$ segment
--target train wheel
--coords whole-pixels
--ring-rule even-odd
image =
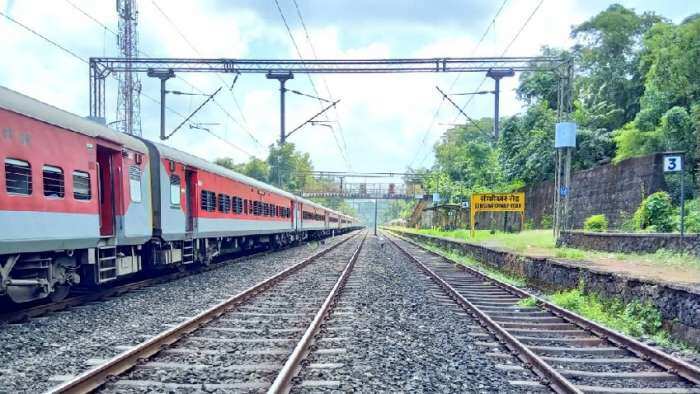
[[[63,284],[64,285],[55,285],[54,287],[54,291],[49,295],[50,299],[52,302],[56,302],[61,301],[67,297],[70,292],[70,290],[71,286]]]

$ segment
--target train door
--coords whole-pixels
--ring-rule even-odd
[[[190,169],[186,169],[185,174],[186,203],[186,232],[190,233],[195,230],[195,219],[197,210],[196,203],[196,189],[197,181],[196,172]]]
[[[100,230],[100,235],[104,237],[114,236],[115,212],[115,193],[116,191],[114,177],[115,172],[113,155],[118,152],[108,148],[98,145],[96,155],[97,160],[98,190],[99,208]]]
[[[301,230],[303,227],[301,211],[303,206],[301,203],[296,203],[295,209],[294,210],[294,214],[296,226],[297,230]]]
[[[292,200],[289,207],[290,211],[289,219],[291,227],[293,230],[295,227],[295,222],[294,215],[295,210],[294,208],[295,202]]]

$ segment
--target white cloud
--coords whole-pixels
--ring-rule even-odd
[[[314,76],[319,94],[326,98],[325,79],[334,97],[342,99],[336,111],[328,111],[329,120],[340,119],[353,169],[365,171],[400,171],[417,156],[417,163],[431,163],[431,147],[446,127],[437,123],[464,121],[450,105],[443,102],[439,115],[428,133],[435,109],[442,100],[435,90],[436,84],[452,92],[474,91],[484,76],[472,74],[460,76],[457,83],[449,89],[456,76],[443,74],[337,75]],[[331,20],[306,20],[318,56],[322,58],[354,58],[490,56],[500,55],[540,0],[509,1],[476,52],[475,47],[489,20],[469,20],[469,6],[454,12],[463,14],[465,23],[477,23],[481,28],[461,28],[453,23],[445,27],[437,19],[432,27],[426,24],[391,27],[387,32],[403,35],[390,37],[377,26],[375,38],[367,40],[367,31],[358,31]],[[296,58],[297,54],[279,20],[272,22],[250,10],[218,5],[215,0],[171,2],[160,0],[158,4],[202,55],[207,57]],[[82,115],[88,112],[88,67],[8,21],[0,21],[4,60],[0,65],[0,84]],[[245,74],[239,79],[235,91],[251,130],[261,143],[257,145],[240,126],[211,103],[195,117],[195,121],[222,123],[211,130],[258,157],[264,157],[266,147],[278,138],[279,122],[278,84],[260,75]],[[63,1],[23,0],[12,3],[11,15],[84,57],[116,54],[114,37]],[[569,26],[580,23],[605,7],[573,0],[545,1],[506,55],[536,55],[542,45],[570,46]],[[168,57],[198,57],[149,0],[140,0],[139,6],[141,48],[150,55]],[[301,150],[310,152],[317,170],[346,170],[332,133],[325,127],[306,127],[290,138]],[[239,161],[247,159],[245,155],[216,139],[185,127],[167,143],[209,159],[230,155]],[[287,131],[321,109],[320,103],[288,93]],[[114,2],[70,0],[111,28],[116,29]],[[144,136],[157,139],[159,127],[158,106],[143,97],[142,114]],[[212,92],[223,83],[231,83],[232,75],[182,74],[184,78],[206,92]],[[503,80],[501,114],[508,115],[521,110],[513,92],[518,77]],[[183,114],[189,114],[205,97],[168,96],[168,106]],[[476,96],[466,112],[474,118],[492,115],[493,96]],[[311,49],[294,13],[287,16],[304,57],[311,57]],[[221,91],[216,100],[240,123],[244,123],[228,91]],[[297,75],[287,86],[307,93],[313,93],[305,75]],[[142,76],[144,93],[158,98],[158,81]],[[110,79],[107,118],[114,119],[116,85]],[[167,82],[170,89],[192,91],[191,87],[177,79]],[[182,119],[168,113],[167,129],[172,130]],[[484,88],[491,88],[493,81],[487,80]],[[491,14],[500,5],[493,1]],[[6,11],[8,3],[1,3],[0,7]],[[458,98],[460,105],[468,98]]]

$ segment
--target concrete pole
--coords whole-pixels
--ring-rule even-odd
[[[279,79],[280,83],[280,147],[284,144],[286,139],[285,126],[285,97],[286,89],[285,87],[286,79]]]
[[[375,199],[374,214],[374,234],[376,237],[377,233],[377,225],[378,227],[377,218],[377,214],[378,208],[377,210],[378,203],[378,199]]]
[[[160,77],[160,99],[161,103],[160,108],[160,140],[166,140],[165,127],[165,118],[166,96],[166,82],[168,78],[164,78]]]
[[[495,95],[494,117],[494,134],[495,142],[498,143],[499,137],[499,104],[500,82],[500,78],[494,78],[495,84],[495,90],[494,97]]]

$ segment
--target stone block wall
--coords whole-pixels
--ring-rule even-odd
[[[645,197],[657,191],[666,189],[662,168],[663,158],[660,153],[646,156],[628,159],[616,164],[608,164],[572,173],[571,190],[569,205],[569,220],[570,228],[581,229],[586,218],[596,214],[604,214],[608,220],[610,228],[619,228],[625,219],[625,215],[631,216]],[[551,180],[524,187],[526,198],[526,221],[538,228],[542,227],[543,218],[552,216],[554,199],[554,184]],[[506,214],[485,212],[477,215],[477,228],[503,230]],[[510,231],[517,231],[520,226],[518,214],[508,213],[506,228]],[[468,218],[463,227],[469,227]]]
[[[592,215],[599,214],[605,214],[611,228],[619,228],[624,219],[623,212],[632,215],[643,199],[647,196],[666,187],[662,169],[663,159],[661,153],[624,160],[616,165],[612,164],[603,165],[586,170],[579,171],[572,174],[569,204],[569,222],[571,227],[575,229],[583,228],[583,224],[586,218]],[[540,224],[544,215],[551,215],[553,210],[554,188],[553,182],[543,182],[526,188],[526,217],[536,225]]]
[[[576,231],[562,231],[557,242],[557,246],[563,246],[584,249],[614,252],[637,253],[653,253],[660,249],[664,249],[676,252],[689,253],[700,256],[700,235],[697,234],[685,235],[682,239],[680,234],[650,234],[628,233],[603,233]]]

